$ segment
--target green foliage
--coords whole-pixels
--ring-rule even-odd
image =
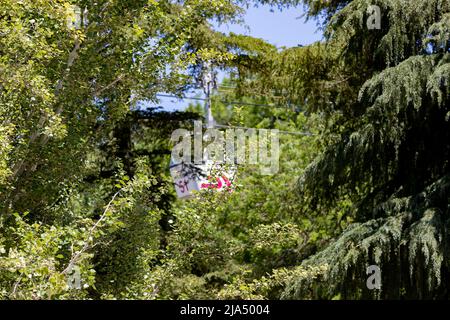
[[[170,234],[165,251],[166,260],[161,263],[160,276],[156,282],[157,298],[204,299],[216,298],[223,299],[256,299],[279,298],[285,285],[298,277],[311,280],[323,274],[326,267],[296,267],[302,260],[341,232],[352,220],[348,200],[344,200],[333,210],[326,214],[309,211],[299,196],[294,191],[296,183],[292,176],[300,173],[320,151],[319,129],[324,126],[322,118],[313,116],[307,117],[302,113],[286,108],[277,109],[258,106],[230,106],[225,102],[229,97],[229,90],[219,89],[219,93],[212,98],[216,119],[221,123],[246,127],[271,128],[299,133],[309,131],[315,135],[280,134],[280,171],[274,176],[262,176],[257,165],[239,165],[230,191],[203,190],[193,198],[179,203],[175,207]],[[199,105],[192,105],[189,110],[201,112]],[[224,89],[233,84],[228,80],[224,80]],[[259,102],[243,96],[242,100],[255,103]]]
[[[208,19],[229,20],[239,14],[240,9],[232,1],[134,1],[126,3],[117,1],[5,1],[0,4],[0,209],[1,254],[0,283],[2,298],[16,299],[127,297],[129,285],[140,282],[150,265],[158,258],[165,221],[170,214],[170,204],[174,196],[166,190],[170,187],[167,169],[170,132],[193,115],[173,115],[136,112],[140,101],[155,100],[156,91],[180,92],[197,74],[187,72],[202,59],[227,60],[231,54],[216,51],[206,44],[201,47],[193,47],[200,28],[207,25]],[[83,284],[81,292],[69,290],[65,282],[73,266],[79,267]],[[73,5],[78,6],[80,16],[76,16]],[[29,212],[26,218],[21,218],[24,212]]]
[[[357,224],[347,230],[326,248],[303,262],[303,266],[327,264],[331,267],[323,283],[305,283],[300,279],[291,283],[283,294],[284,299],[305,297],[312,287],[317,289],[315,297],[330,298],[338,295],[344,298],[443,298],[448,296],[446,281],[449,272],[447,247],[448,239],[446,230],[448,223],[449,122],[446,115],[449,109],[448,72],[448,35],[443,27],[449,10],[449,1],[382,1],[376,2],[382,9],[382,30],[369,30],[365,27],[366,9],[373,2],[365,1],[351,1],[328,20],[329,44],[339,52],[344,63],[343,70],[357,67],[367,71],[361,77],[346,81],[358,95],[354,95],[338,108],[338,116],[331,116],[331,125],[328,135],[332,141],[323,153],[309,165],[299,184],[299,189],[312,208],[333,208],[341,198],[348,195],[355,206]],[[365,285],[365,268],[373,263],[382,267],[382,288],[380,292],[370,292]],[[346,92],[345,86],[339,86],[337,91]]]
[[[162,1],[87,1],[1,0],[0,9],[0,299],[231,299],[448,298],[450,181],[449,36],[450,1],[365,0],[243,1],[215,0]],[[261,175],[259,165],[239,165],[230,191],[203,190],[190,199],[177,202],[168,170],[171,149],[170,136],[175,128],[191,128],[191,121],[202,116],[200,104],[189,106],[187,112],[170,113],[147,108],[147,101],[156,101],[157,91],[180,95],[197,83],[205,60],[230,73],[212,97],[215,120],[224,125],[280,130],[280,171],[274,176]],[[301,2],[307,6],[309,18],[322,18],[327,40],[304,47],[278,49],[260,39],[235,34],[225,35],[212,29],[212,20],[239,22],[245,6],[263,4],[284,8]],[[375,264],[382,268],[382,290],[373,292],[365,288],[366,266]],[[371,30],[365,25],[370,4],[381,7],[381,30]],[[79,277],[80,288],[73,288],[73,276]],[[78,17],[72,4],[80,8]]]

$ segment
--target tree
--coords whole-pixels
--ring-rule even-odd
[[[142,297],[150,291],[145,285],[149,265],[153,271],[166,262],[163,257],[172,209],[173,194],[168,189],[170,185],[166,170],[168,162],[168,132],[192,118],[192,114],[171,114],[145,109],[145,102],[156,101],[156,92],[179,94],[195,84],[203,61],[208,60],[223,68],[238,65],[231,47],[239,53],[238,43],[212,30],[210,20],[223,21],[238,20],[243,5],[249,5],[251,1],[207,0],[167,1],[142,0],[127,2],[105,0],[95,1],[18,1],[1,0],[0,7],[0,297],[9,299]],[[76,266],[82,281],[81,291],[70,290],[66,281]],[[295,2],[271,0],[262,3],[277,4]]]
[[[258,166],[246,164],[239,165],[230,191],[203,190],[190,199],[174,204],[174,213],[171,219],[172,229],[168,232],[167,247],[164,251],[165,260],[149,276],[148,282],[157,284],[157,298],[200,299],[218,298],[235,299],[278,299],[285,284],[299,276],[308,280],[321,274],[325,267],[309,268],[298,267],[301,261],[340,233],[351,220],[346,214],[349,206],[348,201],[341,201],[340,205],[325,214],[316,214],[308,210],[295,190],[296,181],[292,178],[299,175],[320,151],[320,128],[324,125],[320,116],[307,116],[297,108],[279,105],[275,107],[264,105],[264,97],[241,96],[235,92],[236,81],[225,79],[212,99],[215,120],[220,124],[241,127],[250,127],[282,130],[280,137],[280,169],[274,176],[261,175]],[[203,114],[201,104],[190,105],[188,110]]]
[[[159,212],[156,207],[169,201],[161,199],[166,181],[162,181],[160,171],[151,176],[150,169],[157,169],[160,164],[150,163],[148,154],[139,156],[138,150],[130,145],[126,137],[117,137],[118,132],[125,132],[131,116],[139,117],[139,112],[129,113],[139,108],[138,102],[156,100],[155,94],[161,91],[180,93],[191,84],[193,74],[188,70],[206,56],[220,60],[219,54],[193,45],[198,29],[208,24],[208,19],[229,20],[239,14],[239,7],[231,1],[186,1],[182,2],[143,0],[128,2],[108,1],[18,1],[2,0],[0,6],[0,191],[1,265],[8,269],[1,268],[2,295],[11,298],[66,297],[64,281],[68,271],[67,264],[80,263],[89,288],[93,283],[90,275],[96,262],[95,249],[103,241],[114,239],[124,227],[150,227],[133,238],[138,252],[151,248],[159,239]],[[25,285],[25,275],[33,274],[35,258],[39,258],[39,277]],[[38,243],[37,248],[26,248],[27,240],[42,237],[54,239],[50,242]],[[19,257],[26,257],[24,265],[17,265]],[[124,250],[128,248],[118,241],[117,248]],[[42,252],[39,245],[47,245],[49,250]],[[112,148],[102,153],[105,144]],[[105,153],[112,158],[102,159]],[[151,232],[152,239],[144,239]],[[144,191],[150,192],[145,198]]]
[[[450,242],[448,234],[450,189],[449,184],[450,135],[449,112],[449,18],[450,2],[445,0],[427,1],[368,1],[364,0],[323,2],[308,1],[313,16],[323,14],[327,17],[327,47],[334,62],[324,75],[316,74],[312,80],[322,82],[325,88],[332,88],[332,94],[315,107],[329,115],[330,127],[323,137],[330,141],[325,151],[309,165],[299,184],[299,190],[313,211],[318,208],[332,208],[338,199],[348,195],[354,204],[356,223],[324,249],[303,262],[303,266],[328,265],[328,271],[323,274],[322,282],[292,281],[283,294],[284,299],[306,297],[312,285],[316,297],[329,298],[336,296],[351,298],[367,297],[390,298],[448,298],[449,256],[448,246]],[[382,268],[382,291],[370,292],[365,285],[366,267],[374,263]],[[378,5],[381,9],[381,30],[369,30],[365,24],[369,5]],[[315,90],[306,90],[301,98],[317,102]]]

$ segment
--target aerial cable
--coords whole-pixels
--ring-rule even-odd
[[[251,103],[235,101],[219,100],[219,102],[230,105],[252,106],[259,107],[283,108],[290,108],[286,106],[274,105],[265,104]],[[207,98],[195,97],[179,96],[164,94],[159,94],[155,94],[160,97],[173,98],[191,100],[206,101],[210,100]]]

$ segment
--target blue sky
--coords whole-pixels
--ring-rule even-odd
[[[317,28],[315,21],[311,21],[305,22],[305,18],[301,17],[304,12],[301,8],[292,8],[281,11],[277,9],[271,10],[269,6],[262,6],[257,8],[253,7],[249,8],[244,18],[246,25],[251,29],[249,30],[242,26],[236,25],[221,26],[218,30],[226,33],[231,32],[244,34],[263,39],[279,47],[283,46],[290,47],[296,46],[299,44],[306,45],[312,43],[321,39],[323,34],[319,31],[316,32]]]
[[[224,25],[218,26],[217,30],[226,33],[233,32],[235,33],[249,35],[254,37],[261,38],[278,47],[291,47],[299,45],[307,45],[322,39],[322,34],[313,20],[306,22],[305,18],[301,17],[304,11],[300,8],[291,8],[280,11],[276,9],[271,10],[270,6],[261,6],[259,7],[250,7],[247,11],[244,17],[245,25]],[[151,106],[162,106],[164,110],[183,110],[188,104],[190,100],[179,100],[172,98],[161,98],[159,104],[151,104]]]

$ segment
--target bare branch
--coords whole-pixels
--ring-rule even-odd
[[[100,224],[106,217],[106,215],[110,209],[115,199],[119,194],[122,190],[121,188],[120,190],[115,193],[110,201],[107,205],[102,215],[101,216],[94,225],[90,229],[84,244],[82,248],[74,254],[69,262],[68,266],[62,271],[63,274],[67,274],[73,267],[79,259],[84,252],[85,252],[90,248],[94,247],[95,245],[94,246],[90,246],[91,240],[92,242],[92,237],[94,232]]]

